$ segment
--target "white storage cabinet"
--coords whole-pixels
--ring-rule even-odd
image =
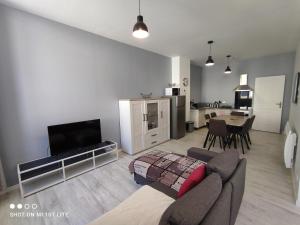
[[[120,119],[121,143],[123,151],[124,151],[131,155],[152,147],[166,141],[170,139],[170,100],[167,98],[162,98],[158,99],[133,99],[121,100],[119,101]]]

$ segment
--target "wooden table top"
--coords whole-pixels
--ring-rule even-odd
[[[222,120],[224,120],[225,121],[227,125],[232,126],[236,126],[240,127],[243,126],[246,121],[249,117],[250,116],[242,116],[226,115],[220,115],[222,116],[218,116],[211,119]]]

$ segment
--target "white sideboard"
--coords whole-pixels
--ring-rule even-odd
[[[131,99],[119,100],[120,120],[121,142],[123,152],[124,151],[131,155],[152,147],[166,141],[170,139],[170,98],[159,98],[157,99]]]

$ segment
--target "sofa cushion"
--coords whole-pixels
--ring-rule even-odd
[[[134,225],[156,225],[158,224],[163,213],[175,200],[161,192],[149,186],[143,186],[115,208],[108,212],[103,215],[89,224],[90,225],[123,225],[127,224]]]
[[[178,193],[178,197],[182,197],[183,195],[194,187],[198,184],[205,178],[206,172],[206,168],[204,164],[202,165],[201,165],[192,172],[191,174],[184,182],[181,186]]]
[[[210,174],[214,172],[219,174],[221,177],[223,182],[226,182],[231,176],[235,170],[239,161],[239,153],[235,150],[232,150],[221,153],[218,154],[207,163],[207,173]]]
[[[230,208],[231,203],[232,187],[228,182],[224,186],[220,195],[215,203],[208,213],[206,214],[205,218],[201,221],[200,225],[230,225],[231,206]]]
[[[213,173],[206,178],[199,184],[169,206],[161,218],[159,225],[198,225],[203,219],[207,213],[213,205],[219,196],[221,192],[222,188],[222,182],[219,174]]]
[[[207,162],[217,155],[218,153],[211,151],[206,150],[208,149],[204,149],[193,147],[187,150],[187,156],[197,159],[202,161]]]

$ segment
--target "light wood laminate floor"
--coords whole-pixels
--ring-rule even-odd
[[[88,223],[116,206],[139,188],[128,171],[128,165],[133,157],[122,153],[118,161],[89,172],[21,200],[18,189],[0,197],[0,224],[7,225],[24,225],[28,224],[33,225],[83,225]],[[282,151],[283,139],[281,135],[269,133],[253,131],[251,134],[253,143],[251,150],[245,156],[248,161],[247,167],[246,188],[244,197],[237,220],[236,225],[282,225],[286,224],[291,225],[300,225],[300,209],[294,205],[292,186],[290,171],[284,168],[282,157]],[[172,140],[152,148],[186,154],[186,150],[191,147],[202,147],[206,133],[206,129],[200,129],[179,140]],[[9,209],[9,203],[37,204],[37,209],[25,210]],[[67,212],[68,216],[57,216],[50,215],[38,217],[31,217],[27,212],[52,212],[56,213]],[[11,212],[25,212],[25,216],[21,217],[11,217]],[[221,151],[216,141],[216,146],[211,150],[216,151]]]

